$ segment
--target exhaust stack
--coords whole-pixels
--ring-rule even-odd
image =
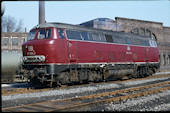
[[[45,1],[39,1],[39,24],[41,24],[45,23]]]

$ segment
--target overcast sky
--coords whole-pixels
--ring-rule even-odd
[[[170,1],[168,0],[154,0],[152,1],[45,1],[45,17],[47,22],[59,22],[73,24],[79,24],[84,22],[87,21],[98,18],[109,18],[115,20],[115,17],[119,17],[135,19],[151,21],[159,22],[163,23],[164,26],[166,26],[170,27]],[[5,1],[5,10],[4,15],[9,15],[14,17],[18,20],[23,18],[24,27],[28,28],[27,29],[27,32],[33,27],[39,23],[38,21],[39,5],[39,1]]]

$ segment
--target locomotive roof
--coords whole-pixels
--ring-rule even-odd
[[[118,31],[107,30],[95,28],[83,26],[81,25],[75,25],[63,23],[56,23],[50,22],[52,23],[48,23],[40,24],[32,28],[31,30],[41,28],[53,27],[58,28],[64,28],[74,30],[76,30],[90,32],[102,33],[107,34],[111,34],[111,35],[113,34],[117,36],[123,35],[129,37],[130,35],[130,38],[135,37],[135,38],[139,38],[141,39],[141,37],[143,37],[142,39],[147,40],[151,40],[151,38],[145,36],[140,36],[135,34],[122,32]]]
[[[103,31],[108,32],[109,30],[98,29],[96,28],[88,27],[80,25],[75,25],[64,23],[43,23],[45,24],[40,24],[31,29],[32,30],[33,29],[42,28],[53,27],[60,28],[64,28],[68,29],[77,30],[87,31],[96,32],[94,31],[98,32],[100,31],[101,32],[105,32]],[[114,30],[113,32],[115,32]]]

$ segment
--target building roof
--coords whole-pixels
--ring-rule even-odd
[[[119,17],[115,17],[115,20],[122,20],[120,19],[125,20],[138,21],[140,21],[141,23],[141,21],[149,23],[162,24],[164,23],[152,21],[142,20],[137,19],[125,18]]]
[[[53,27],[58,28],[63,28],[76,30],[80,30],[81,32],[81,30],[89,32],[108,32],[106,33],[110,32],[119,33],[118,31],[113,31],[96,28],[94,28],[78,25],[76,25],[64,23],[59,23],[51,22],[49,23],[40,24],[32,28],[31,30],[41,28]]]

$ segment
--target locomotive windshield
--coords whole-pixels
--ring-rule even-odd
[[[47,39],[51,37],[51,29],[42,29],[44,30],[39,30],[38,33],[38,39]]]
[[[31,31],[28,36],[27,40],[30,41],[28,40],[32,40],[36,37],[35,36],[36,31]]]

